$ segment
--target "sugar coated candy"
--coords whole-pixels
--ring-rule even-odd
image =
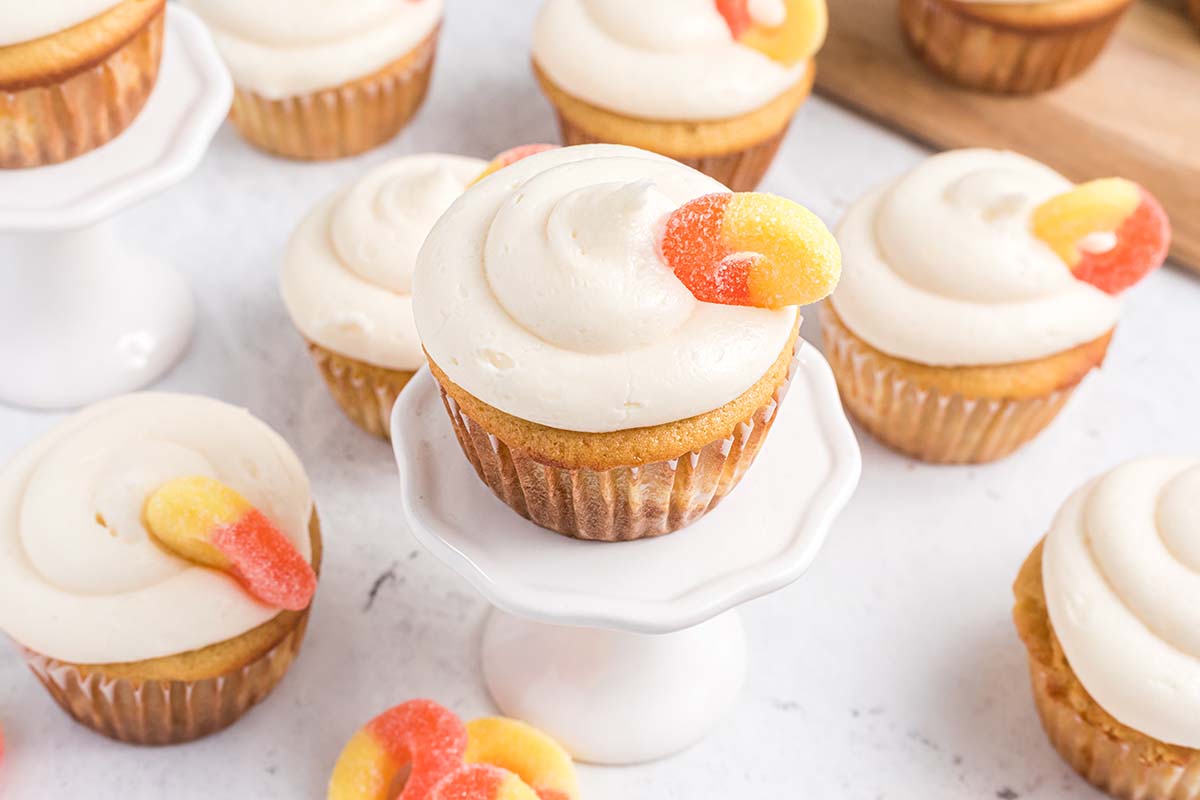
[[[510,771],[531,787],[541,800],[579,800],[580,793],[574,765],[569,754],[552,738],[526,723],[511,719],[497,717],[477,719],[467,724],[468,742],[465,758],[466,762],[494,765]]]
[[[509,149],[496,156],[474,180],[472,185],[479,182],[506,167],[530,156],[550,150],[557,149],[557,145],[545,144],[526,144]]]
[[[447,776],[433,788],[427,800],[539,800],[538,795],[515,774],[499,767],[481,764],[464,766]]]

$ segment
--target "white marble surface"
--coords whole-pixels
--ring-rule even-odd
[[[1195,354],[1200,280],[1166,269],[1134,291],[1105,369],[1091,377],[1056,424],[1033,445],[1001,464],[975,468],[929,467],[896,456],[865,437],[862,486],[811,571],[794,586],[744,607],[752,654],[748,688],[734,715],[699,747],[666,762],[624,769],[582,769],[585,798],[721,798],[1090,798],[1096,795],[1059,761],[1040,733],[1028,691],[1023,652],[1009,621],[1011,579],[1069,490],[1093,473],[1133,456],[1155,452],[1200,453],[1200,429],[1193,412],[1200,381]],[[462,582],[418,548],[401,523],[390,450],[340,418],[285,316],[275,284],[279,253],[292,226],[311,203],[368,166],[395,154],[439,150],[485,156],[515,143],[554,138],[551,116],[530,78],[526,56],[534,0],[448,0],[450,14],[431,100],[415,125],[396,142],[359,160],[322,166],[288,164],[255,153],[226,127],[195,177],[121,217],[119,230],[153,256],[171,259],[190,275],[199,299],[199,328],[190,352],[159,388],[209,394],[249,407],[289,438],[311,471],[327,534],[328,559],[305,651],[277,692],[231,730],[196,744],[166,749],[139,749],[112,743],[71,723],[26,672],[13,649],[0,645],[0,715],[9,744],[0,771],[0,799],[9,800],[199,798],[322,798],[328,773],[346,737],[376,712],[407,697],[431,696],[469,716],[491,711],[478,670],[478,637],[486,605]],[[793,196],[833,222],[856,195],[919,160],[924,151],[818,99],[804,106],[765,188]],[[52,425],[57,417],[0,408],[0,458]]]

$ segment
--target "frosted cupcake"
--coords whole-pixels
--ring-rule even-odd
[[[0,628],[23,650],[31,670],[75,720],[107,736],[138,744],[169,744],[201,737],[228,726],[273,689],[298,653],[309,617],[304,593],[283,598],[262,589],[261,565],[275,565],[274,557],[261,557],[259,567],[223,540],[209,548],[189,523],[222,517],[209,503],[195,501],[197,486],[220,486],[223,508],[239,510],[223,529],[231,536],[261,536],[259,549],[277,547],[311,599],[314,578],[309,563],[318,564],[321,540],[307,478],[295,455],[277,434],[242,410],[204,397],[139,393],[103,402],[76,414],[19,453],[0,473]]]
[[[774,158],[794,114],[811,90],[814,74],[814,56],[824,40],[828,20],[824,0],[676,0],[652,2],[621,0],[546,0],[534,31],[533,58],[537,79],[556,110],[565,145],[606,142],[630,145],[667,155],[708,174],[737,192],[755,189]]]
[[[736,195],[694,169],[645,151],[613,145],[587,145],[540,153],[501,170],[469,189],[434,226],[419,256],[413,283],[416,325],[462,448],[484,482],[518,512],[544,527],[581,539],[622,540],[669,533],[699,518],[731,491],[756,455],[786,389],[800,322],[796,304],[812,301],[830,292],[841,266],[835,242],[819,220],[796,204],[768,195]]]
[[[1126,180],[1106,179],[1076,186],[1046,166],[1014,153],[986,150],[959,150],[932,157],[896,181],[865,196],[848,211],[837,232],[847,266],[842,282],[821,313],[826,349],[847,408],[873,434],[896,450],[931,462],[987,462],[1010,454],[1050,423],[1085,376],[1103,362],[1121,307],[1120,293],[1164,261],[1170,229],[1162,209],[1146,191]]]
[[[75,158],[107,142],[122,132],[140,112],[156,81],[161,57],[165,0],[57,0],[53,2],[10,3],[0,10],[0,169],[41,166]]]
[[[900,13],[906,39],[914,52],[925,64],[948,79],[969,88],[1002,93],[1030,93],[1044,91],[1060,85],[1082,73],[1102,51],[1133,0],[900,0]]]
[[[431,154],[399,158],[376,168],[355,183],[321,201],[298,227],[287,248],[281,279],[283,298],[293,321],[307,341],[311,355],[340,407],[360,427],[379,436],[388,437],[390,412],[398,394],[425,360],[413,321],[411,296],[412,274],[418,252],[432,224],[488,165],[483,160],[449,155]]]
[[[1025,563],[1016,582],[1014,620],[1028,652],[1035,701],[1048,737],[1063,758],[1087,780],[1118,798],[1129,800],[1194,800],[1200,797],[1200,621],[1195,600],[1200,596],[1200,466],[1197,459],[1147,458],[1122,465],[1084,486],[1066,502],[1045,538]]]
[[[430,79],[443,9],[443,0],[348,0],[336,3],[320,0],[181,0],[210,24],[218,47],[230,69],[237,89],[231,114],[232,122],[249,142],[270,153],[297,159],[334,159],[364,152],[393,138],[409,122],[423,102]]]

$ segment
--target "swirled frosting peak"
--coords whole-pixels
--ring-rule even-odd
[[[788,66],[734,40],[730,27],[711,0],[546,0],[535,26],[533,52],[537,65],[563,90],[592,104],[621,113],[652,119],[681,120],[713,120],[749,113],[767,104],[800,80],[808,66],[805,61]],[[769,26],[779,24],[787,11],[778,0],[755,0],[750,9],[755,20]]]
[[[1200,749],[1200,580],[1200,460],[1149,457],[1120,466],[1081,489],[1064,505],[1047,537],[1043,555],[1043,578],[1051,623],[1071,667],[1094,700],[1123,724],[1167,743]]]
[[[894,356],[934,366],[962,366],[1011,363],[1043,358],[1102,336],[1116,324],[1119,301],[1073,276],[1069,267],[1031,231],[1030,216],[1040,203],[1072,187],[1071,183],[1047,167],[1015,153],[976,149],[947,152],[930,158],[892,184],[870,193],[849,210],[837,232],[845,266],[841,281],[831,301],[848,328],[871,345]]]
[[[441,214],[486,165],[481,159],[432,154],[403,157],[377,167],[346,189],[322,201],[300,225],[289,244],[281,277],[284,300],[296,325],[307,338],[335,352],[390,369],[417,369],[424,359],[412,321],[411,298],[412,270],[426,235]]]
[[[434,226],[419,256],[414,281],[414,316],[428,356],[458,385],[490,405],[527,420],[562,429],[599,432],[661,424],[710,411],[737,397],[760,379],[789,342],[798,314],[793,307],[776,311],[698,302],[662,260],[659,243],[667,215],[696,197],[726,190],[719,183],[675,161],[630,147],[589,145],[549,151],[524,159],[470,188]]]
[[[142,510],[149,495],[170,479],[199,475],[216,478],[231,486],[276,524],[306,561],[312,559],[309,526],[312,508],[308,479],[294,453],[277,434],[242,410],[204,397],[139,393],[100,403],[72,417],[17,455],[0,473],[0,629],[29,649],[71,663],[122,663],[186,652],[239,636],[276,616],[278,609],[259,604],[231,576],[177,558],[155,543],[143,525]]]

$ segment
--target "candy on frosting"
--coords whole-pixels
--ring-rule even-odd
[[[557,145],[534,143],[511,148],[497,155],[476,178],[472,183],[476,183],[500,170],[529,156],[557,148]]]
[[[1101,337],[1116,324],[1120,301],[1076,277],[1053,249],[1034,234],[1031,223],[1033,211],[1046,200],[1072,189],[1072,183],[1047,167],[1015,153],[976,149],[947,152],[930,158],[892,184],[867,194],[848,211],[837,232],[845,269],[831,301],[845,324],[870,345],[891,355],[929,365],[954,366],[1012,363],[1042,358]]]
[[[708,412],[739,396],[759,380],[787,345],[797,321],[796,309],[769,310],[698,302],[664,262],[658,246],[664,220],[678,207],[700,196],[726,191],[719,183],[675,161],[633,148],[610,145],[585,145],[546,152],[525,159],[469,189],[436,224],[421,252],[414,278],[415,322],[429,356],[456,384],[485,402],[518,417],[561,429],[596,432],[660,424]]]
[[[761,108],[798,82],[807,70],[807,54],[794,64],[783,63],[736,39],[714,0],[547,0],[536,22],[533,47],[534,60],[555,84],[576,97],[616,112],[651,119],[676,120],[710,120],[738,116]]]
[[[208,475],[235,489],[272,521],[306,562],[311,560],[310,522],[312,505],[308,480],[295,454],[277,434],[245,411],[208,398],[165,394],[134,394],[103,402],[76,414],[16,455],[0,473],[0,629],[24,646],[62,661],[87,664],[137,661],[194,650],[241,635],[273,618],[280,610],[256,601],[230,576],[171,555],[151,538],[141,517],[147,498],[161,485],[178,477]]]
[[[1059,513],[1044,543],[1043,578],[1050,621],[1072,670],[1094,700],[1120,722],[1158,740],[1185,747],[1200,748],[1200,603],[1200,503],[1200,461],[1194,459],[1148,458],[1124,464],[1077,491]]]
[[[349,0],[340,3],[321,0],[182,0],[183,4],[200,15],[211,28],[218,47],[238,86],[272,100],[330,88],[365,77],[410,52],[436,28],[442,18],[443,0]]]
[[[30,41],[54,34],[85,22],[119,4],[123,0],[16,0],[3,14],[3,19],[0,25],[0,47]]]
[[[487,165],[480,159],[434,154],[403,157],[379,166],[346,189],[322,201],[300,225],[288,245],[281,277],[283,298],[294,323],[306,337],[328,349],[384,368],[414,370],[425,361],[412,321],[411,290],[412,272],[418,252],[434,222]]]

